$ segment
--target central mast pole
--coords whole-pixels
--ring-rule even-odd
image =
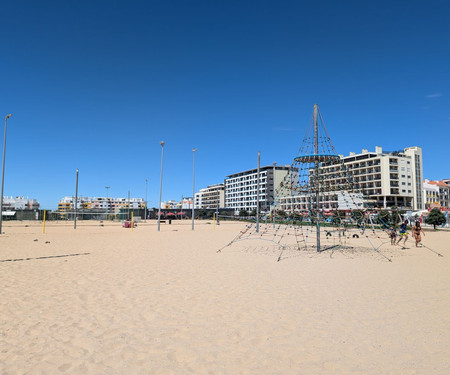
[[[260,180],[260,151],[258,151],[257,171],[257,182],[256,201],[256,231],[258,234],[259,230],[259,200]]]
[[[320,202],[320,198],[319,191],[320,193],[319,178],[319,163],[318,156],[319,152],[318,141],[318,106],[316,103],[314,106],[314,142],[315,164],[314,190],[316,195],[316,227],[317,247],[317,251],[320,252],[320,226],[319,222],[320,216],[319,208]]]

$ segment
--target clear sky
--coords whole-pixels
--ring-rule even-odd
[[[5,195],[22,195],[39,199],[42,208],[56,208],[59,198],[74,195],[76,167],[80,170],[79,195],[106,196],[105,186],[112,186],[108,195],[145,197],[145,178],[149,180],[149,206],[158,206],[161,140],[165,140],[164,157],[163,200],[192,196],[192,149],[196,147],[196,190],[223,181],[226,175],[255,167],[259,149],[262,164],[290,164],[295,156],[311,118],[314,103],[318,103],[330,135],[338,153],[360,152],[363,147],[373,151],[377,144],[387,150],[396,150],[411,146],[422,146],[424,156],[424,177],[431,179],[450,178],[450,1],[245,1],[241,0],[211,1],[162,0],[158,1],[3,1],[0,10],[0,112],[2,120],[9,112],[6,158]]]

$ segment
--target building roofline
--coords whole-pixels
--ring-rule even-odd
[[[226,177],[228,178],[234,176],[242,175],[246,174],[255,173],[257,172],[257,168],[252,168],[254,169],[251,169],[228,175]],[[292,167],[290,165],[280,166],[276,165],[275,168],[277,170],[288,170]],[[260,171],[265,170],[271,170],[275,167],[273,165],[270,165],[266,166],[260,167]]]

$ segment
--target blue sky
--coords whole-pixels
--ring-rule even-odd
[[[255,167],[259,149],[262,164],[290,164],[295,156],[311,118],[314,103],[318,102],[329,133],[338,152],[344,154],[379,145],[389,151],[417,145],[424,149],[424,177],[432,179],[450,178],[448,143],[450,136],[450,3],[446,1],[320,1],[91,1],[87,2],[73,1],[35,1],[3,2],[1,6],[0,41],[0,112],[2,119],[9,113],[5,181],[5,195],[22,195],[38,198],[43,208],[55,208],[59,199],[74,192],[76,167],[80,170],[79,195],[105,196],[105,186],[111,186],[109,196],[145,196],[145,178],[149,180],[149,205],[156,206],[158,199],[161,148],[158,141],[165,140],[163,201],[192,195],[192,148],[196,147],[196,190],[222,181],[226,175]]]

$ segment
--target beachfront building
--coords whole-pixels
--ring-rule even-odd
[[[74,208],[75,204],[74,205],[75,197],[66,196],[61,199],[58,203],[58,212],[66,212],[70,211]],[[88,209],[91,208],[92,200],[91,198],[87,197],[83,197],[79,196],[81,197],[77,197],[77,209],[81,209],[84,208]]]
[[[420,210],[424,208],[423,189],[423,184],[422,149],[419,147],[409,147],[399,151],[389,152],[384,151],[378,145],[373,153],[364,148],[360,154],[352,152],[347,156],[341,156],[344,166],[352,177],[355,184],[363,195],[370,201],[379,207],[387,208],[396,206],[400,208],[407,209]],[[323,175],[323,181],[330,184],[330,186],[338,186],[340,182],[335,179],[337,166],[324,166],[320,168]]]
[[[364,207],[365,200],[362,193],[343,191],[332,191],[324,193],[322,191],[319,195],[319,209],[325,212],[336,210],[352,210],[363,209]],[[279,209],[280,209],[288,213],[299,212],[307,212],[315,209],[316,202],[313,194],[303,194],[301,195],[283,196],[278,198]]]
[[[450,181],[448,180],[438,180],[436,181],[424,180],[423,186],[424,188],[424,196],[426,200],[426,208],[450,208],[450,184],[443,181]]]
[[[178,210],[176,209],[185,210],[192,209],[193,203],[193,199],[190,197],[183,197],[181,201],[171,200],[161,202],[161,209],[172,210]]]
[[[439,201],[439,188],[437,184],[433,184],[430,180],[425,179],[423,182],[423,198],[425,206],[425,209],[433,208],[438,207],[440,206]]]
[[[3,211],[12,210],[32,210],[39,209],[40,205],[40,203],[35,199],[31,199],[27,197],[21,196],[11,197],[13,196],[7,197],[9,196],[3,196],[3,202],[2,209]]]
[[[360,154],[352,152],[347,156],[340,155],[342,165],[330,164],[320,166],[321,182],[326,189],[327,193],[320,193],[320,199],[319,208],[325,210],[350,210],[364,207],[363,200],[379,207],[388,208],[395,206],[399,208],[419,210],[424,208],[424,197],[422,179],[423,174],[422,167],[422,151],[420,147],[410,147],[400,151],[384,152],[381,147],[376,147],[375,152],[370,152],[364,148]],[[293,195],[279,198],[282,209],[288,212],[309,210],[314,206],[309,195]],[[342,185],[350,182],[355,188],[351,191],[342,190]],[[346,170],[345,174],[349,177],[343,178],[342,168]]]
[[[183,209],[192,209],[193,205],[193,199],[190,197],[184,197],[178,204],[178,208]]]
[[[225,208],[233,208],[236,216],[241,210],[245,210],[249,212],[257,208],[257,169],[252,169],[232,174],[227,176],[224,182],[225,190]],[[291,165],[284,166],[265,166],[260,168],[259,183],[259,204],[262,211],[268,212],[274,201],[274,193],[289,172]]]
[[[223,183],[211,185],[206,188],[200,189],[195,195],[195,208],[202,209],[206,209],[225,208],[225,187]]]
[[[102,212],[113,214],[118,214],[121,209],[141,209],[145,208],[145,202],[143,198],[123,198],[101,197],[77,197],[77,210],[92,211]],[[71,196],[67,196],[58,201],[58,212],[71,212],[75,207],[75,197]]]

